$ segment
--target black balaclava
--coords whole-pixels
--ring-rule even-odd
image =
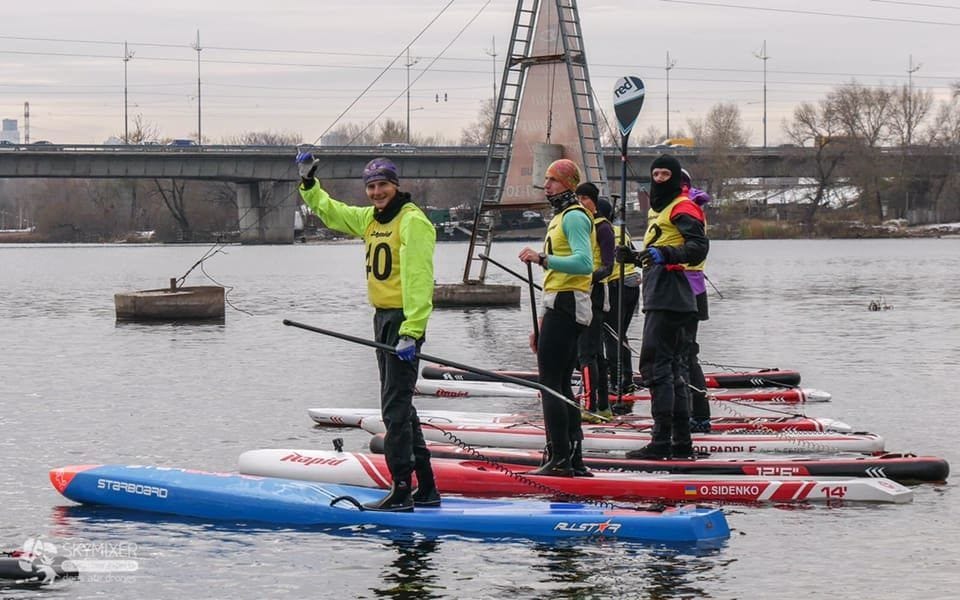
[[[650,192],[650,204],[652,209],[658,212],[662,210],[682,193],[681,168],[680,162],[674,157],[668,154],[663,154],[654,160],[650,168],[650,172],[657,168],[662,168],[669,169],[672,174],[670,179],[665,182],[661,183],[654,182],[651,177]]]

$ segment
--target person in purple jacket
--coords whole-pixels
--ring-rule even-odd
[[[691,433],[709,433],[711,429],[710,407],[705,390],[706,386],[705,377],[699,361],[699,347],[697,336],[699,322],[708,320],[708,302],[704,269],[706,261],[684,271],[696,299],[697,319],[689,322],[686,328],[686,334],[689,341],[688,368],[691,387]],[[681,169],[682,190],[685,195],[703,209],[704,205],[713,200],[708,193],[692,186],[690,173],[685,169]]]

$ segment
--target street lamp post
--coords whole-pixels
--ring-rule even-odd
[[[667,50],[666,55],[665,69],[666,73],[666,137],[671,138],[670,129],[670,71],[676,66],[677,62],[676,60],[671,60],[669,52]]]
[[[497,100],[497,94],[496,77],[497,73],[496,66],[496,59],[497,55],[495,45],[495,35],[492,39],[492,44],[491,49],[484,52],[489,56],[491,56],[492,60],[492,68],[493,96],[493,100],[495,104]]]
[[[129,144],[128,117],[128,102],[127,69],[127,64],[133,57],[134,53],[129,51],[127,42],[125,40],[124,45],[124,53],[123,57],[124,67],[124,144]]]
[[[200,43],[199,30],[197,30],[196,41],[191,47],[197,52],[197,103],[198,115],[197,120],[198,124],[197,141],[197,145],[202,145],[202,138],[201,117],[202,113],[201,92],[200,63],[200,53],[202,49]]]
[[[410,67],[420,61],[416,59],[411,62],[409,46],[407,49],[406,72],[406,105],[407,109],[406,130],[406,143],[411,144],[411,120],[410,115],[411,111],[410,106]]]
[[[766,43],[765,39],[760,53],[755,52],[754,55],[763,61],[763,147],[767,148],[767,60],[771,57],[767,54],[766,47]]]

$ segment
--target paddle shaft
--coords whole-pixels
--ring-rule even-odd
[[[534,347],[539,348],[539,328],[538,315],[536,305],[536,299],[533,280],[532,269],[532,263],[527,262],[527,267],[528,279],[527,279],[529,291],[533,324]]]
[[[416,354],[417,358],[500,380],[509,383],[539,390],[543,393],[548,394],[580,410],[579,404],[543,384],[485,370],[449,360],[429,355],[418,351]],[[286,326],[290,326],[352,342],[396,354],[395,348],[390,345],[334,331],[285,319],[281,322]]]

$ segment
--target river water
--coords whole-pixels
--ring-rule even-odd
[[[359,243],[273,247],[229,247],[204,263],[207,274],[233,289],[223,325],[115,324],[112,294],[158,287],[183,274],[207,249],[199,246],[0,246],[0,448],[0,549],[17,548],[32,536],[91,557],[117,547],[136,562],[137,571],[86,576],[37,591],[5,588],[3,597],[274,598],[768,598],[956,598],[960,587],[960,505],[955,484],[918,486],[912,505],[797,508],[726,508],[733,535],[720,550],[699,553],[608,541],[551,546],[527,541],[491,542],[409,535],[336,534],[280,528],[243,528],[70,506],[47,482],[49,468],[80,463],[154,464],[231,471],[240,452],[259,447],[330,447],[332,438],[344,437],[347,450],[365,449],[367,433],[314,428],[305,411],[312,406],[376,407],[378,383],[372,350],[281,325],[285,318],[370,338],[372,312],[366,303]],[[804,385],[832,392],[832,403],[808,407],[807,414],[833,417],[885,436],[888,450],[943,456],[957,469],[960,402],[956,381],[960,362],[960,239],[850,241],[718,241],[713,244],[708,273],[723,297],[711,289],[711,320],[701,328],[702,358],[717,365],[794,368],[802,372]],[[486,368],[533,368],[536,363],[526,346],[531,317],[525,292],[521,309],[435,310],[428,329],[427,353]],[[418,407],[503,411],[531,408],[520,400],[421,398]],[[437,279],[443,283],[460,280],[467,245],[451,243],[437,246]],[[495,243],[493,257],[512,266],[522,243]],[[871,313],[866,306],[881,297],[893,309]],[[192,286],[209,282],[197,268],[187,281]],[[491,270],[489,280],[508,283],[511,277]]]

